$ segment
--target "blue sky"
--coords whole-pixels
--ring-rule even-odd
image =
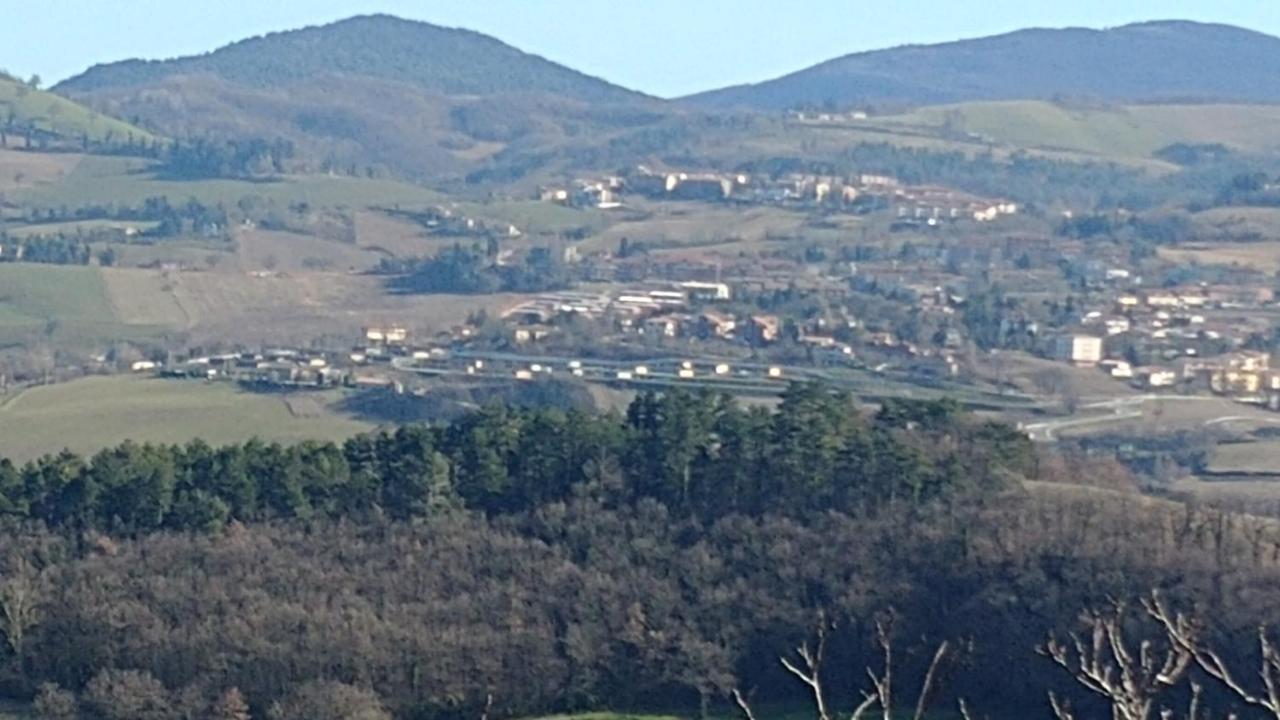
[[[1230,23],[1280,36],[1280,0],[753,0],[301,0],[1,0],[0,66],[24,77],[37,72],[48,83],[74,74],[94,63],[135,57],[160,58],[203,52],[244,37],[338,19],[355,14],[381,12],[484,32],[518,47],[629,87],[665,97],[727,85],[770,78],[838,55],[911,42],[928,43],[992,34],[1030,26],[1112,26],[1140,20],[1175,18]]]

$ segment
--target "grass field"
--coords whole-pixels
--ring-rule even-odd
[[[1161,259],[1174,263],[1189,264],[1237,266],[1254,269],[1269,273],[1280,271],[1280,240],[1268,240],[1257,242],[1236,242],[1210,243],[1158,248],[1158,254]]]
[[[140,205],[146,198],[164,196],[176,204],[195,197],[206,203],[234,204],[244,197],[256,197],[281,203],[307,203],[315,207],[419,206],[439,202],[441,195],[423,187],[387,180],[323,176],[286,176],[278,179],[257,181],[228,179],[192,180],[172,180],[156,176],[150,169],[149,161],[133,158],[98,156],[86,156],[58,182],[15,190],[12,194],[15,201],[39,207],[76,206],[90,204]]]
[[[109,140],[123,142],[131,135],[134,139],[151,141],[155,136],[130,124],[106,116],[52,93],[28,88],[23,83],[5,78],[0,78],[0,109],[7,113],[12,110],[21,123],[31,122],[39,129],[74,140],[87,136],[91,140],[97,142]]]
[[[1209,469],[1215,472],[1224,473],[1239,472],[1243,473],[1266,472],[1280,473],[1280,441],[1254,441],[1256,442],[1225,443],[1217,446],[1209,463]],[[1280,488],[1280,483],[1275,486]]]
[[[996,101],[925,107],[907,114],[873,119],[873,123],[888,127],[941,129],[949,121],[959,130],[987,138],[995,142],[1029,148],[1066,151],[1121,158],[1149,158],[1156,150],[1177,142],[1219,142],[1242,149],[1258,151],[1276,149],[1280,135],[1280,106],[1256,105],[1159,105],[1121,106],[1093,109],[1072,108],[1044,101]]]
[[[154,324],[150,318],[135,317],[125,321],[117,314],[102,273],[94,267],[16,263],[0,265],[0,344],[25,344],[38,337],[56,344],[88,346],[103,342],[151,336],[167,328]]]
[[[47,153],[29,152],[0,148],[0,192],[8,193],[57,183],[73,172],[84,156],[76,153]]]
[[[178,443],[199,437],[213,444],[243,441],[255,437],[281,442],[309,439],[340,439],[371,429],[371,425],[331,411],[330,404],[339,398],[334,393],[309,396],[306,413],[291,409],[287,396],[248,393],[230,384],[167,380],[136,376],[104,376],[28,389],[0,405],[0,455],[23,461],[67,447],[80,453],[89,453],[131,439],[141,442]]]
[[[471,312],[482,309],[494,315],[520,302],[525,296],[500,294],[479,296],[455,295],[394,295],[386,293],[380,278],[339,272],[283,273],[265,278],[232,272],[187,272],[162,275],[154,271],[132,271],[151,274],[148,282],[110,282],[113,300],[125,318],[147,321],[150,310],[174,302],[195,338],[236,342],[304,345],[325,336],[351,342],[364,326],[391,324],[403,326],[419,336],[463,322]],[[137,314],[125,314],[123,308],[134,308]]]
[[[602,249],[615,250],[624,237],[634,242],[645,242],[671,246],[692,245],[704,246],[732,243],[734,252],[751,249],[759,249],[758,244],[771,234],[787,235],[799,231],[807,218],[805,214],[779,208],[761,207],[745,209],[707,205],[697,203],[648,203],[640,206],[649,213],[643,218],[620,221],[583,243],[583,248],[591,250]]]
[[[378,252],[353,244],[290,232],[253,229],[236,232],[238,258],[240,269],[244,271],[263,270],[275,270],[289,272],[312,270],[352,271],[362,272],[373,268],[384,255]]]
[[[47,223],[12,227],[7,229],[7,234],[19,238],[85,233],[102,230],[118,230],[122,231],[131,228],[141,231],[147,231],[156,227],[159,222],[137,221],[124,221],[100,219],[52,223]]]

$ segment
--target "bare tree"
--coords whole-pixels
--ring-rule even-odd
[[[21,668],[23,663],[26,633],[39,621],[38,575],[25,559],[20,557],[16,562],[12,572],[0,579],[0,631]]]
[[[811,688],[819,720],[830,720],[830,715],[828,710],[822,685],[821,674],[828,636],[828,631],[832,624],[827,618],[825,612],[819,612],[816,631],[816,645],[812,650],[807,640],[796,649],[799,660],[799,665],[785,656],[779,660],[786,669]]]
[[[862,699],[852,712],[849,720],[862,720],[878,706],[885,720],[892,720],[894,704],[894,637],[895,615],[890,611],[875,621],[875,639],[883,658],[883,668],[878,672],[869,666],[866,671],[873,688],[862,691]],[[811,688],[819,720],[831,720],[831,715],[822,683],[822,672],[829,632],[835,626],[820,612],[816,632],[816,642],[812,646],[807,641],[795,650],[797,660],[785,656],[780,659],[782,666]],[[952,642],[944,641],[935,650],[916,699],[913,720],[922,720],[933,700],[943,667],[954,656]],[[747,720],[756,720],[747,698],[738,689],[734,689],[731,695]],[[962,700],[960,706],[963,717],[970,718],[970,710]]]
[[[1051,635],[1037,651],[1065,669],[1081,686],[1110,702],[1115,720],[1149,720],[1158,696],[1182,682],[1194,662],[1192,653],[1175,642],[1160,644],[1146,638],[1135,643],[1126,637],[1124,626],[1129,616],[1124,602],[1114,602],[1107,610],[1086,612],[1083,619],[1089,631],[1086,637],[1073,633],[1065,642]],[[1074,720],[1074,715],[1069,703],[1050,692],[1050,702],[1058,720]]]
[[[1143,601],[1144,609],[1163,629],[1170,642],[1189,656],[1204,673],[1222,685],[1246,704],[1263,710],[1275,718],[1280,719],[1280,650],[1265,626],[1260,626],[1257,633],[1260,653],[1258,676],[1264,686],[1261,693],[1248,689],[1235,675],[1220,654],[1208,647],[1203,638],[1204,625],[1199,619],[1181,612],[1172,611],[1159,593],[1153,593]]]
[[[872,685],[872,691],[863,691],[863,699],[852,714],[852,720],[861,720],[870,710],[878,705],[885,720],[892,720],[895,702],[894,693],[894,632],[897,617],[890,611],[875,622],[876,641],[883,655],[883,670],[878,675],[871,667],[866,670]],[[952,643],[943,640],[936,649],[923,679],[916,701],[913,720],[922,720],[934,697],[941,670],[952,654]]]

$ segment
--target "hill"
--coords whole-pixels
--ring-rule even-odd
[[[1260,104],[1151,104],[1094,106],[1034,100],[972,102],[923,107],[902,114],[879,116],[857,124],[902,134],[921,133],[1010,147],[1079,153],[1114,159],[1151,158],[1157,151],[1175,143],[1221,143],[1242,152],[1267,153],[1280,149],[1280,106]]]
[[[627,101],[641,95],[523,52],[483,34],[384,15],[358,16],[327,25],[276,33],[240,41],[207,54],[161,61],[130,60],[97,66],[56,86],[59,92],[73,93],[151,84],[176,75],[209,74],[240,85],[261,88],[286,86],[328,75],[353,75],[407,83],[428,91],[449,95],[487,95],[512,92],[543,92],[586,101]]]
[[[53,93],[34,88],[23,82],[0,73],[0,129],[4,136],[2,144],[7,147],[23,147],[27,143],[42,144],[52,142],[76,143],[82,146],[86,144],[118,144],[127,142],[132,138],[134,142],[155,140],[152,134],[130,124],[94,111],[82,105]]]
[[[97,66],[58,85],[55,90],[100,110],[134,118],[171,136],[254,137],[284,138],[295,142],[305,170],[387,168],[402,176],[438,179],[465,176],[511,146],[552,147],[577,134],[596,134],[657,120],[662,102],[523,52],[481,34],[381,15],[356,17],[328,25],[278,33],[242,41],[204,55],[159,61],[132,60]]]
[[[712,91],[687,98],[687,102],[706,107],[747,107],[772,110],[824,105],[941,104],[976,100],[1045,99],[1060,96],[1085,97],[1116,101],[1167,101],[1176,100],[1258,102],[1280,102],[1280,88],[1273,80],[1280,75],[1280,38],[1230,26],[1179,21],[1162,21],[1129,25],[1112,29],[1029,29],[996,36],[931,45],[913,45],[848,55],[769,81]]]

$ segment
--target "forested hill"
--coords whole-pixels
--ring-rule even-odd
[[[482,34],[379,15],[357,17],[327,25],[247,39],[203,55],[160,61],[133,60],[98,66],[55,87],[56,91],[107,114],[130,118],[169,137],[287,141],[297,149],[291,172],[387,173],[412,179],[457,180],[507,155],[503,151],[537,151],[557,147],[572,138],[600,138],[663,118],[670,105],[531,55]]]
[[[360,76],[415,85],[424,90],[450,95],[485,95],[509,92],[541,92],[580,100],[621,102],[636,99],[642,95],[523,52],[484,34],[381,15],[355,17],[334,23],[247,39],[203,55],[158,61],[132,60],[99,65],[56,86],[58,92],[73,93],[152,84],[177,75],[208,74],[239,85],[261,88],[287,85],[329,75]]]
[[[689,102],[712,107],[751,107],[775,110],[809,106],[890,103],[929,104],[998,99],[1045,99],[1063,95],[1123,101],[1188,100],[1280,102],[1280,38],[1231,26],[1180,21],[1162,21],[1129,25],[1112,29],[1028,29],[997,36],[931,45],[912,45],[845,56],[769,81],[708,92],[688,98]]]

